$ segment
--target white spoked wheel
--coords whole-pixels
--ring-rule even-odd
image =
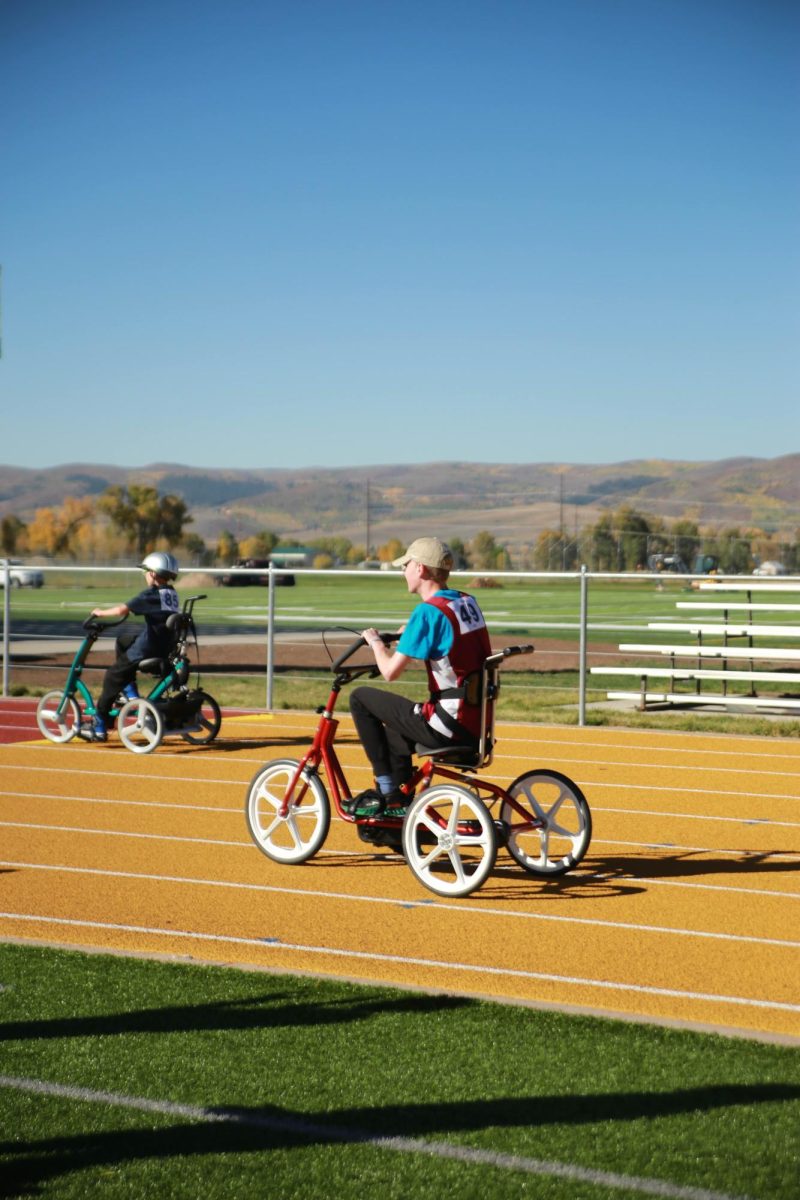
[[[535,875],[552,877],[567,873],[578,865],[588,850],[592,833],[591,815],[588,804],[579,787],[565,775],[552,770],[532,770],[522,775],[509,787],[508,792],[524,810],[534,827],[526,826],[526,817],[518,812],[505,800],[501,807],[500,818],[509,828],[507,847],[514,860],[526,871]]]
[[[202,692],[201,707],[191,723],[180,730],[183,739],[193,744],[206,744],[212,742],[220,731],[222,717],[219,706],[215,699],[206,693]]]
[[[413,873],[426,888],[440,895],[452,897],[466,896],[479,888],[493,869],[497,852],[497,843],[494,825],[487,807],[475,793],[459,785],[441,784],[425,789],[410,805],[404,820],[402,835],[403,853]]]
[[[117,728],[120,738],[127,749],[136,754],[147,754],[156,749],[161,742],[164,731],[164,723],[160,712],[147,698],[139,697],[127,701],[119,711],[117,718]]]
[[[330,805],[325,788],[317,775],[305,772],[298,777],[285,815],[281,813],[284,799],[296,776],[300,763],[296,760],[272,760],[258,772],[250,784],[246,802],[246,818],[250,834],[258,848],[268,857],[277,862],[289,864],[303,863],[315,855],[324,842],[330,826]]]
[[[41,698],[37,707],[36,718],[39,729],[45,738],[55,743],[66,743],[73,739],[80,729],[81,716],[78,704],[72,697],[65,698],[62,691],[51,691]]]

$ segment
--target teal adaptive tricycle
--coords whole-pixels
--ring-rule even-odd
[[[187,655],[187,643],[193,638],[196,647],[197,637],[192,612],[196,601],[205,599],[204,594],[185,599],[182,612],[172,614],[166,622],[174,638],[172,648],[166,657],[145,659],[138,664],[138,671],[157,676],[157,682],[147,695],[130,698],[120,694],[116,707],[111,710],[121,741],[132,753],[145,754],[157,748],[165,734],[178,734],[189,743],[206,744],[215,740],[221,726],[221,711],[215,699],[199,687],[189,688],[190,662]],[[51,691],[42,697],[37,708],[37,723],[42,734],[51,741],[64,744],[76,737],[93,741],[93,719],[96,714],[96,706],[90,691],[81,678],[84,666],[92,647],[104,631],[122,623],[118,621],[103,624],[90,616],[83,624],[86,636],[77,651],[69,672],[64,689]]]

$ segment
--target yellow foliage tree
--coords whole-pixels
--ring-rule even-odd
[[[79,549],[78,535],[80,530],[93,517],[93,503],[88,497],[80,497],[67,496],[60,508],[48,507],[37,509],[33,520],[28,529],[28,540],[31,551],[54,557],[76,557]]]

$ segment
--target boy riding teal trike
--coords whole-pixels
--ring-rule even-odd
[[[156,676],[156,683],[145,696],[139,696],[133,687],[120,695],[110,715],[114,718],[121,741],[132,753],[145,754],[157,749],[165,734],[177,734],[190,743],[205,744],[215,740],[221,725],[221,712],[216,700],[198,686],[188,687],[191,666],[187,651],[189,640],[198,643],[193,615],[194,604],[206,596],[198,595],[186,599],[181,612],[171,614],[166,623],[173,639],[171,648],[164,657],[143,659],[138,665],[139,672]],[[89,741],[95,740],[93,731],[97,710],[92,694],[82,678],[83,669],[91,649],[104,631],[121,624],[121,620],[104,623],[90,616],[83,624],[85,636],[75,655],[63,690],[54,690],[42,697],[37,708],[37,722],[42,735],[55,743],[66,743],[76,737]]]

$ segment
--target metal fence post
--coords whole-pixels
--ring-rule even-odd
[[[10,651],[10,576],[9,561],[4,558],[2,566],[4,578],[3,619],[3,659],[2,682],[2,697],[7,697],[9,693]]]
[[[580,619],[579,642],[579,704],[578,723],[581,728],[586,725],[586,674],[587,652],[587,624],[588,602],[588,578],[586,565],[582,563],[580,582]]]
[[[274,626],[275,604],[275,568],[271,561],[268,568],[268,609],[267,632],[267,668],[266,691],[266,710],[271,712],[273,705],[274,653]]]

